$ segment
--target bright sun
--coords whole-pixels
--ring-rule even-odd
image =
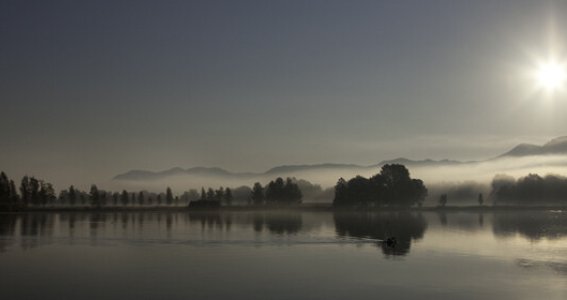
[[[539,64],[535,73],[535,77],[538,85],[542,88],[549,92],[552,92],[563,88],[564,84],[567,79],[567,72],[564,64],[554,61],[547,61]]]

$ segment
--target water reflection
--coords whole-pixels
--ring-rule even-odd
[[[295,234],[299,232],[302,228],[303,224],[302,214],[299,212],[287,212],[283,213],[275,212],[269,212],[263,213],[255,214],[253,218],[253,227],[256,232],[261,232],[266,228],[270,233],[278,235],[286,235]]]
[[[437,226],[472,232],[487,232],[501,239],[519,235],[530,241],[537,241],[543,239],[555,240],[567,237],[567,213],[547,211],[478,213],[438,212],[425,213],[411,212],[357,213],[340,212],[334,213],[309,213],[296,211],[274,212],[172,212],[44,213],[0,214],[0,252],[4,252],[16,244],[27,250],[51,243],[55,235],[59,239],[71,244],[82,240],[89,241],[91,245],[96,245],[102,239],[114,240],[143,239],[149,238],[164,241],[171,239],[218,239],[219,244],[227,235],[198,235],[199,232],[231,232],[241,236],[243,240],[250,239],[257,243],[270,237],[287,236],[303,243],[310,242],[310,238],[321,241],[320,232],[332,232],[336,234],[323,237],[329,242],[344,243],[370,242],[375,244],[386,256],[410,254],[412,243],[423,238],[430,223],[437,224],[434,230],[439,230]],[[395,247],[389,247],[381,241],[389,237],[395,237],[397,242]],[[246,232],[256,234],[262,238],[247,235]]]
[[[334,218],[337,235],[344,237],[351,237],[377,240],[376,244],[386,256],[395,255],[407,255],[410,250],[412,241],[422,239],[427,228],[427,223],[422,214],[406,212],[393,212],[391,213],[335,213]],[[394,246],[381,242],[389,237],[394,237],[397,241]]]
[[[549,239],[559,239],[567,236],[567,212],[541,211],[529,211],[527,212],[500,212],[494,213],[493,226],[493,231],[496,236],[501,237],[508,237],[517,234],[523,236],[532,241],[537,241],[544,238]]]
[[[547,268],[563,276],[567,276],[567,263],[558,261],[541,261],[529,259],[516,259],[516,265],[521,268],[528,270],[535,270],[543,268]]]
[[[202,229],[218,229],[222,230],[226,228],[230,222],[231,214],[223,214],[219,212],[198,212],[192,212],[188,213],[188,221],[192,224],[199,224]]]
[[[16,229],[16,225],[18,216],[11,214],[7,214],[0,217],[0,252],[4,252],[14,242],[13,238],[15,234]]]
[[[342,299],[374,299],[378,290],[382,297],[400,299],[430,298],[473,299],[563,299],[567,267],[565,256],[567,249],[567,214],[556,212],[422,212],[345,213],[288,211],[270,212],[148,212],[71,212],[15,214],[0,214],[0,264],[5,275],[0,283],[5,299],[34,299],[51,295],[66,299],[151,298],[184,299],[203,298],[203,294],[212,299],[245,299],[257,294],[264,294],[276,299],[309,298]],[[396,236],[396,247],[388,247],[378,240]],[[451,276],[448,288],[447,273]],[[36,288],[29,290],[31,282]]]
[[[474,231],[479,230],[483,228],[484,224],[485,213],[483,212],[474,213],[468,212],[461,213],[457,212],[452,212],[438,211],[436,213],[440,224],[444,227],[449,227],[456,228],[467,231]]]

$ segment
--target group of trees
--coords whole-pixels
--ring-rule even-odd
[[[61,191],[59,197],[61,205],[68,206],[76,206],[74,205],[89,206],[99,208],[107,206],[119,206],[123,207],[128,206],[158,206],[165,205],[170,206],[175,205],[175,206],[179,205],[180,200],[178,196],[174,197],[171,189],[167,186],[165,193],[151,193],[146,191],[130,192],[123,190],[120,192],[111,192],[100,189],[95,185],[91,185],[89,192],[80,191],[73,186]]]
[[[202,188],[200,194],[194,189],[186,191],[180,196],[175,196],[168,186],[164,193],[153,193],[146,191],[130,192],[126,190],[119,192],[106,191],[93,184],[88,191],[81,190],[72,185],[68,188],[61,190],[57,196],[51,183],[28,176],[22,178],[18,189],[15,184],[4,172],[0,172],[0,210],[15,210],[33,206],[78,207],[91,207],[95,208],[137,206],[175,206],[201,202],[207,204],[214,203],[230,206],[236,201],[240,204],[252,204],[256,205],[273,204],[284,204],[301,203],[303,195],[299,183],[313,190],[313,194],[321,191],[320,186],[314,185],[306,181],[299,181],[294,178],[278,178],[269,182],[265,187],[256,182],[253,189],[246,186],[239,187],[235,189],[221,187],[217,189],[209,188]]]
[[[216,201],[220,203],[224,203],[226,205],[231,205],[234,198],[233,197],[232,191],[229,187],[225,188],[221,187],[215,190],[209,187],[206,191],[203,187],[201,190],[201,194],[199,200],[200,201]]]
[[[303,196],[302,192],[295,178],[286,178],[285,180],[279,176],[278,178],[269,182],[266,186],[262,186],[259,182],[256,182],[253,187],[250,196],[250,202],[254,205],[278,205],[297,204],[301,203]]]
[[[427,190],[422,181],[418,179],[412,179],[406,167],[399,164],[387,164],[382,167],[380,173],[368,178],[357,176],[351,179],[347,182],[341,177],[335,187],[335,197],[332,205],[337,207],[348,206],[367,207],[372,206],[376,207],[383,206],[387,206],[408,207],[414,205],[421,205],[427,195]]]
[[[7,177],[7,176],[4,172],[0,172],[0,207],[4,207],[8,208],[18,203],[20,198],[17,192],[15,182]]]
[[[154,193],[145,191],[131,192],[124,190],[120,192],[113,192],[100,189],[95,185],[91,185],[89,192],[80,190],[72,185],[67,189],[62,189],[57,196],[52,184],[32,176],[24,176],[18,185],[3,172],[0,172],[0,211],[6,211],[23,209],[31,207],[51,206],[60,207],[89,207],[100,208],[110,206],[119,207],[132,206],[178,206],[182,200],[178,196],[174,196],[172,190],[168,186],[164,193]],[[184,193],[186,203],[190,202],[187,197],[195,197],[196,191],[192,190],[188,193]],[[228,195],[225,198],[231,199],[230,188],[223,192]]]
[[[49,183],[34,177],[24,176],[21,181],[19,187],[19,193],[13,180],[9,179],[7,175],[2,171],[0,174],[0,208],[4,210],[10,210],[33,205],[41,205],[54,204],[57,199],[53,186]]]
[[[542,177],[537,174],[530,174],[524,177],[520,177],[516,181],[513,177],[504,175],[497,175],[493,180],[491,184],[491,196],[495,204],[520,204],[524,205],[553,204],[567,204],[567,178],[555,175],[549,175]]]

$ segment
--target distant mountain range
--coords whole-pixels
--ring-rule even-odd
[[[532,144],[528,144],[524,143],[519,145],[515,147],[509,151],[499,156],[500,157],[513,156],[511,157],[526,156],[540,155],[561,154],[567,154],[567,136],[566,136],[553,139],[545,144],[541,146]]]
[[[299,165],[285,165],[272,168],[263,173],[239,172],[231,172],[221,168],[213,167],[196,167],[184,169],[178,167],[162,171],[155,172],[144,170],[132,170],[114,177],[114,180],[141,181],[156,180],[164,179],[169,177],[186,176],[192,176],[221,178],[224,177],[228,179],[233,178],[245,179],[246,178],[253,178],[265,176],[276,176],[291,175],[299,173],[328,171],[329,172],[344,170],[356,171],[357,170],[364,171],[376,169],[386,164],[403,164],[407,166],[437,166],[463,164],[461,162],[450,160],[433,160],[429,159],[423,160],[412,160],[404,158],[398,158],[396,159],[383,161],[377,164],[365,166],[353,164],[335,164],[329,163],[321,164]]]
[[[219,179],[251,179],[265,177],[288,176],[292,176],[314,172],[327,172],[340,174],[345,171],[366,173],[377,169],[386,164],[401,164],[411,167],[419,167],[452,166],[478,163],[483,161],[474,161],[464,162],[446,159],[442,160],[434,160],[430,159],[420,160],[413,160],[405,158],[399,158],[391,160],[385,160],[373,165],[366,166],[353,164],[338,164],[332,163],[301,165],[285,165],[272,168],[264,172],[253,173],[251,172],[231,172],[221,168],[213,167],[196,167],[184,169],[178,167],[162,171],[155,172],[144,170],[132,170],[114,177],[114,180],[125,181],[152,181],[175,177],[198,177],[204,179],[210,178]],[[541,155],[562,154],[567,154],[567,136],[556,138],[541,146],[530,144],[521,144],[504,153],[491,160],[497,160],[503,158]]]

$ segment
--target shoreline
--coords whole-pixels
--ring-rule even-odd
[[[435,206],[427,207],[386,207],[366,208],[344,207],[336,208],[329,204],[306,204],[295,206],[239,206],[221,207],[217,209],[203,208],[191,209],[186,206],[168,207],[161,207],[157,206],[147,207],[104,207],[100,208],[84,207],[37,207],[22,209],[0,211],[0,213],[17,213],[40,212],[250,212],[273,211],[295,211],[318,212],[357,212],[361,213],[368,212],[394,212],[398,211],[419,212],[486,212],[509,211],[567,211],[567,206],[519,206],[515,205],[505,206],[453,206],[439,207]]]

